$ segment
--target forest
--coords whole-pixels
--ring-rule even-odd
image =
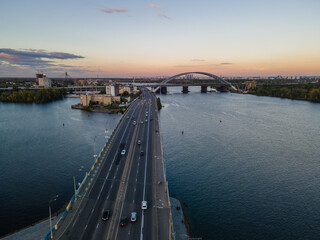
[[[250,89],[249,94],[251,94],[259,96],[268,96],[284,98],[292,99],[297,100],[305,100],[313,102],[320,102],[320,84],[318,83],[309,83],[307,84],[302,84],[280,85],[265,85],[259,86],[255,89]]]
[[[67,90],[64,89],[41,89],[37,90],[15,90],[11,92],[4,92],[0,93],[1,94],[0,99],[3,102],[24,103],[46,103],[57,100],[62,99]]]

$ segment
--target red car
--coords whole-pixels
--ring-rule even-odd
[[[127,217],[122,217],[124,218],[121,218],[120,222],[120,226],[123,227],[127,225]]]

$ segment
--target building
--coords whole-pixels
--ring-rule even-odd
[[[125,91],[129,93],[130,95],[131,91],[131,86],[121,86],[119,90],[119,94],[123,94]]]
[[[114,96],[118,96],[119,94],[119,85],[110,85],[106,86],[106,94],[109,95]]]
[[[51,81],[52,80],[48,78],[47,79],[46,74],[36,74],[37,82],[38,86],[40,87],[47,88],[51,88],[52,84]]]
[[[83,106],[89,106],[91,101],[92,104],[94,104],[109,105],[114,102],[120,102],[120,96],[112,96],[109,94],[102,94],[89,93],[85,94],[81,94],[80,97],[80,104]]]

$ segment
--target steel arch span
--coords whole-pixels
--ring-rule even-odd
[[[189,74],[198,74],[207,76],[213,78],[215,80],[217,80],[223,84],[225,84],[232,88],[232,89],[236,91],[237,89],[231,84],[225,80],[220,77],[217,76],[213,74],[204,72],[184,72],[186,73],[181,73],[168,78],[161,82],[159,87],[156,88],[155,91],[160,87],[173,80],[181,76]]]

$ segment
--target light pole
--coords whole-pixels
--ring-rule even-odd
[[[73,182],[74,186],[74,190],[75,202],[77,199],[77,194],[76,196],[77,191],[76,182],[76,171],[74,171]],[[82,171],[84,167],[82,165],[78,170],[80,173]]]
[[[56,201],[59,195],[56,195],[52,197],[51,198],[49,202],[49,213],[50,223],[50,227],[51,239],[53,239],[52,229],[52,225],[51,212],[51,202],[55,201],[55,199]]]
[[[95,154],[96,150],[95,147],[96,149],[95,145],[97,145],[95,143],[97,136],[94,136],[94,153],[93,157],[96,158],[97,156],[96,152]]]

